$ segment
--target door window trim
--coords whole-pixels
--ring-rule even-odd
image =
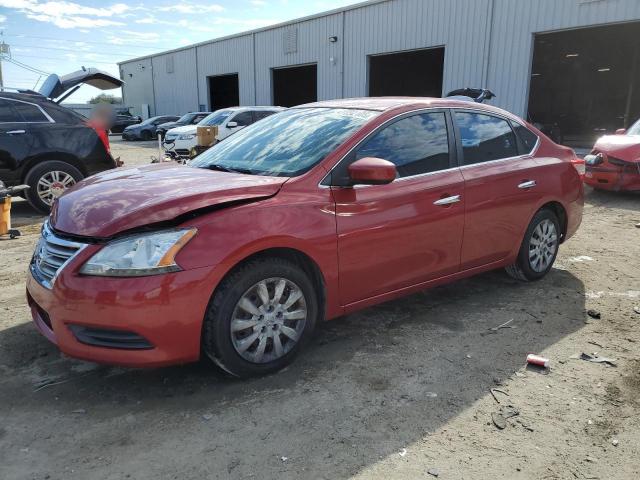
[[[401,113],[389,119],[379,126],[354,146],[338,160],[317,185],[321,188],[351,188],[374,187],[378,185],[362,185],[350,187],[335,185],[331,185],[331,176],[333,171],[341,164],[347,160],[360,147],[380,131],[394,123],[408,117],[425,113],[444,113],[447,130],[449,153],[449,168],[430,172],[426,172],[409,176],[396,178],[392,183],[408,180],[455,170],[459,168],[456,157],[458,153],[456,147],[455,138],[455,132],[450,108],[446,107],[428,107]]]
[[[5,122],[0,122],[0,124],[23,124],[46,123],[56,123],[53,119],[40,105],[30,102],[22,100],[4,97],[0,96],[0,99],[5,101],[21,103],[27,104],[35,107],[40,110],[40,111],[48,121],[27,121]]]
[[[506,121],[509,125],[516,141],[516,150],[518,150],[520,141],[512,125],[516,123],[526,128],[527,126],[504,115],[497,113],[470,108],[451,108],[450,112],[456,139],[456,147],[458,163],[458,168],[463,169],[485,165],[489,165],[501,162],[510,161],[534,157],[540,145],[540,137],[536,134],[537,140],[533,148],[529,153],[523,154],[477,163],[466,165],[464,163],[464,156],[460,131],[455,120],[455,113],[458,112],[480,114],[497,118]]]

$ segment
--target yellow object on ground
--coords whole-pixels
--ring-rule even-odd
[[[11,206],[11,197],[7,196],[8,197],[0,198],[0,235],[6,235],[11,228],[11,218],[10,214]]]

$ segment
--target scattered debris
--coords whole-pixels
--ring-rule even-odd
[[[439,471],[439,470],[435,468],[432,468],[428,470],[427,473],[428,474],[434,477],[439,477],[440,472]]]
[[[499,399],[496,397],[495,393],[501,393],[507,396],[509,396],[510,395],[506,392],[502,390],[496,388],[492,388],[491,387],[490,392],[494,399],[497,403],[500,403]]]
[[[284,462],[288,461],[288,457],[284,456],[282,456],[281,459],[282,462]]]
[[[87,412],[87,410],[82,408],[81,409],[77,409],[72,411],[71,413],[74,414],[86,414]]]
[[[637,307],[633,307],[635,308],[633,309],[635,313],[640,314],[640,306],[635,306]]]
[[[532,432],[534,431],[533,427],[526,423],[521,419],[517,419],[516,421],[524,428],[529,431]]]
[[[500,325],[495,327],[489,328],[490,331],[496,332],[501,329],[506,328],[516,328],[513,326],[508,325],[512,322],[513,322],[513,319],[510,319],[510,320]]]
[[[638,223],[634,226],[637,228],[640,228],[640,223]]]
[[[425,397],[430,398],[436,398],[438,396],[437,393],[433,392],[426,392],[425,395]]]
[[[402,457],[406,456],[407,452],[406,448],[403,448],[399,453],[400,456]]]
[[[613,438],[611,442],[613,446],[618,446],[619,442],[618,439]]]
[[[601,348],[604,348],[604,346],[594,341],[590,341],[586,342],[589,343],[589,344],[597,346]]]
[[[519,415],[519,411],[511,406],[501,407],[501,409],[497,412],[493,412],[491,416],[494,424],[498,429],[503,430],[507,425],[506,419]]]
[[[531,365],[534,365],[545,368],[548,368],[550,360],[547,358],[534,354],[528,354],[527,359],[527,363]]]
[[[582,354],[571,357],[573,358],[578,358],[582,360],[587,361],[594,363],[602,363],[607,364],[613,367],[617,367],[616,361],[618,360],[612,358],[593,356],[589,355],[585,353],[580,353]]]
[[[593,258],[585,255],[580,255],[582,256],[571,257],[566,260],[573,263],[577,262],[580,263],[580,262],[593,261]]]
[[[587,311],[587,315],[592,318],[595,319],[600,319],[601,317],[601,313],[598,311],[596,310],[590,309]]]
[[[205,413],[207,414],[203,414],[202,417],[204,420],[208,420],[207,421],[212,419],[213,417],[214,416],[210,413]]]

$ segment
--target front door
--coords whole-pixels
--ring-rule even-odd
[[[336,206],[341,301],[345,305],[457,272],[460,265],[460,251],[464,222],[464,183],[460,171],[456,166],[449,118],[445,111],[429,110],[404,116],[378,129],[334,169],[335,178],[344,178],[347,166],[358,158],[375,157],[394,162],[398,171],[398,178],[389,185],[343,187],[332,187]]]

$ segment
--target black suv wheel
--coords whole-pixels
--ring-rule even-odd
[[[26,197],[29,202],[34,208],[43,213],[49,213],[54,200],[61,195],[69,188],[84,178],[83,174],[75,167],[68,163],[61,161],[46,161],[36,165],[30,170],[26,176],[25,181],[30,187],[26,192]]]

